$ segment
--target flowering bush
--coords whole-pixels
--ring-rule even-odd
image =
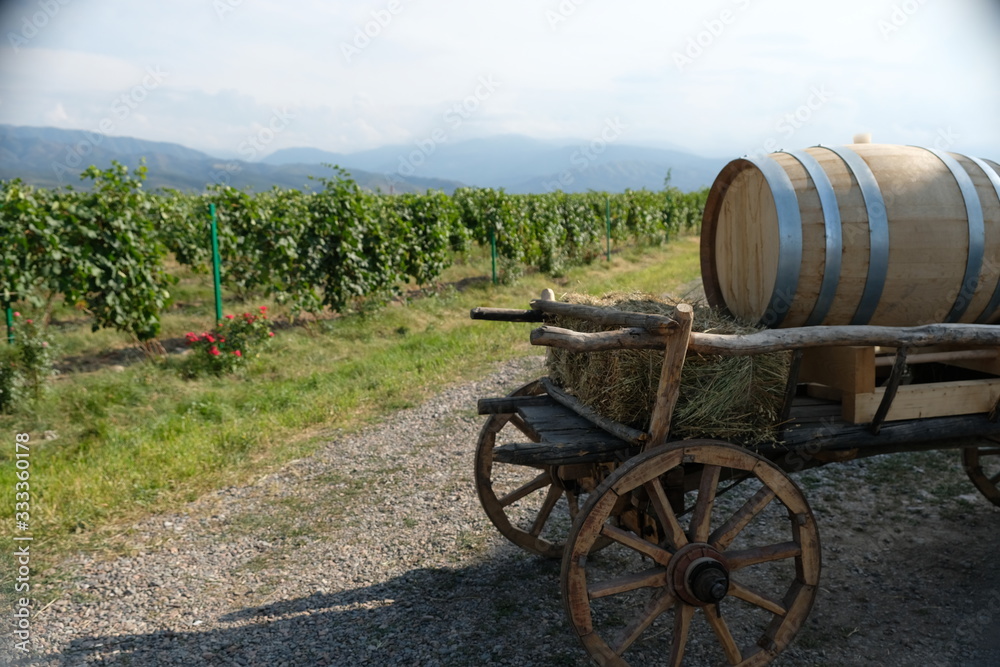
[[[2,344],[0,351],[0,412],[9,412],[19,403],[28,398],[38,398],[43,391],[46,381],[52,374],[52,348],[42,335],[41,330],[32,319],[22,318],[19,312],[15,312],[13,329],[14,341],[12,345]]]
[[[219,323],[215,331],[198,334],[191,332],[186,334],[186,342],[194,351],[191,362],[192,375],[202,371],[219,375],[238,371],[246,365],[249,360],[257,356],[260,350],[274,335],[269,325],[266,306],[261,306],[257,314],[245,313],[239,316],[226,315],[224,320]]]

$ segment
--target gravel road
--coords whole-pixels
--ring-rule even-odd
[[[559,564],[523,552],[502,538],[482,513],[472,482],[474,447],[482,419],[474,413],[477,397],[501,395],[544,372],[540,356],[502,364],[484,380],[449,387],[417,408],[402,411],[358,434],[335,438],[314,456],[289,464],[249,486],[219,490],[173,514],[155,516],[134,526],[127,536],[129,554],[108,559],[80,553],[63,564],[67,574],[55,601],[33,618],[32,654],[15,656],[11,664],[62,667],[91,664],[142,665],[589,665],[565,619],[559,592]],[[818,518],[824,561],[821,589],[805,628],[775,665],[960,665],[964,667],[1000,665],[1000,576],[991,565],[999,545],[1000,510],[979,497],[963,475],[954,451],[903,455],[832,465],[796,476]]]

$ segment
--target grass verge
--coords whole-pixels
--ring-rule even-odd
[[[372,314],[334,318],[280,329],[271,348],[243,375],[217,378],[183,379],[176,355],[136,361],[126,354],[129,341],[105,330],[93,335],[84,321],[58,311],[53,342],[79,370],[63,373],[48,393],[20,414],[0,417],[0,432],[8,434],[9,445],[0,449],[0,512],[11,518],[14,511],[14,433],[30,432],[31,533],[38,544],[33,569],[49,564],[69,549],[99,549],[115,526],[150,513],[169,510],[215,489],[240,484],[313,451],[336,431],[352,431],[394,410],[415,404],[450,384],[481,376],[497,361],[541,352],[527,343],[529,325],[469,321],[468,312],[473,306],[523,307],[544,288],[598,294],[613,290],[636,289],[657,293],[673,291],[698,276],[698,245],[696,237],[683,237],[663,248],[629,249],[606,261],[571,270],[562,279],[530,274],[513,286],[495,286],[480,278],[486,269],[481,262],[454,267],[445,278],[466,287],[441,289],[436,295],[399,303]],[[163,339],[176,342],[185,331],[205,327],[211,320],[211,299],[205,276],[186,276],[178,288],[184,299],[163,320]],[[13,581],[8,577],[0,586],[6,590]],[[3,563],[5,574],[17,570]]]

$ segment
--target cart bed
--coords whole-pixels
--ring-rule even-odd
[[[608,433],[572,410],[560,404],[547,395],[536,395],[479,400],[479,414],[511,413],[521,419],[526,427],[537,436],[539,442],[518,442],[501,445],[494,450],[494,459],[504,463],[526,465],[557,465],[622,460],[639,452],[637,447]]]

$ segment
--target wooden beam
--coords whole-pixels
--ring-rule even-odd
[[[679,394],[681,375],[686,356],[693,320],[693,308],[687,304],[679,304],[675,310],[675,318],[680,328],[668,339],[655,402],[650,423],[650,437],[647,447],[654,447],[665,443],[669,435],[672,415]]]
[[[958,361],[981,360],[993,360],[997,358],[998,351],[994,349],[981,349],[977,350],[957,350],[908,355],[907,364],[936,363],[948,363]],[[878,367],[892,366],[894,362],[894,356],[880,356],[875,358],[874,365]]]
[[[988,414],[1000,398],[1000,378],[974,380],[964,380],[900,386],[885,419],[890,421],[981,413]],[[845,410],[844,419],[853,423],[867,423],[873,420],[886,392],[886,387],[879,387],[872,393],[853,396],[853,411]]]
[[[664,333],[679,328],[679,323],[669,317],[652,314],[632,312],[600,307],[546,300],[535,300],[530,302],[531,308],[545,313],[585,320],[603,326],[637,327],[652,332]]]
[[[917,327],[829,326],[766,330],[751,334],[739,335],[712,334],[695,332],[690,335],[689,349],[694,352],[730,356],[743,356],[787,350],[849,345],[898,347],[902,345],[917,347],[945,344],[951,345],[990,346],[1000,345],[1000,326],[967,324],[935,324]],[[664,349],[671,336],[637,327],[593,333],[581,333],[557,327],[544,326],[532,331],[531,344],[556,347],[582,352],[622,349]]]
[[[628,453],[631,444],[618,440],[611,442],[596,442],[582,443],[578,441],[568,442],[522,442],[506,444],[494,448],[493,455],[495,461],[517,465],[564,465],[605,462],[620,460],[619,453]]]
[[[550,346],[577,352],[589,352],[622,349],[664,349],[669,336],[653,333],[641,328],[632,328],[591,333],[580,333],[567,329],[551,326],[544,326],[531,330],[530,341],[532,345]]]
[[[929,443],[926,448],[941,449],[960,446],[963,439],[984,437],[991,434],[1000,436],[1000,424],[990,422],[987,413],[956,416],[936,417],[885,422],[878,435],[871,434],[867,424],[822,423],[818,424],[791,424],[784,431],[782,436],[783,444],[760,448],[759,453],[768,456],[780,456],[783,448],[788,450],[788,461],[778,464],[787,470],[796,468],[787,466],[793,464],[802,465],[804,456],[813,451],[828,452],[859,448],[861,457],[875,454],[917,450],[920,443]]]
[[[544,318],[544,313],[538,310],[531,310],[509,309],[477,307],[470,310],[470,319],[476,320],[518,322],[542,322]]]
[[[992,325],[960,324],[933,324],[916,327],[841,326],[822,326],[767,330],[739,336],[701,333],[693,333],[690,347],[694,351],[703,353],[741,356],[792,349],[846,345],[899,347],[903,345],[917,347],[941,344],[979,346],[1000,345],[1000,327]]]

